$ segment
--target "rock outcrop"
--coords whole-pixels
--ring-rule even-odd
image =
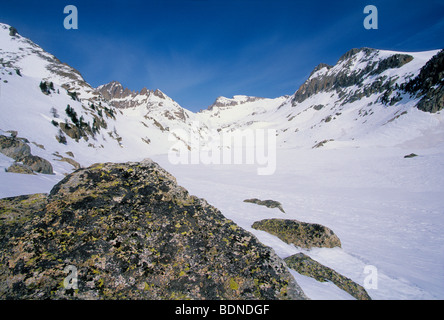
[[[140,103],[140,99],[148,99],[149,95],[154,93],[150,90],[144,88],[139,92],[128,89],[123,87],[121,83],[117,81],[113,81],[109,83],[101,86],[96,89],[113,107],[124,109],[137,107]],[[139,96],[138,100],[136,98]]]
[[[49,195],[37,195],[4,199],[0,200],[0,298],[6,299],[307,299],[289,272],[285,263],[269,248],[263,245],[252,235],[239,227],[204,200],[191,195],[176,183],[175,178],[151,160],[138,163],[114,164],[97,164],[85,169],[80,169],[66,177],[52,189]],[[66,278],[71,274],[65,270],[77,270],[77,288],[66,288]]]
[[[267,219],[255,222],[251,227],[255,229],[265,231],[276,236],[283,241],[289,244],[293,244],[301,248],[324,247],[330,248],[337,247],[341,247],[341,243],[339,239],[332,230],[319,224],[313,224],[302,222],[296,220],[282,219]]]
[[[299,253],[286,258],[285,261],[289,267],[301,274],[311,277],[321,282],[325,282],[329,281],[333,283],[341,289],[347,292],[358,300],[371,300],[371,298],[363,287],[352,280],[340,274],[334,270],[321,264],[303,253]]]
[[[226,97],[220,96],[216,99],[214,103],[207,108],[209,110],[213,110],[214,108],[231,107],[241,105],[245,103],[258,101],[260,100],[264,100],[264,98],[258,97],[254,97],[241,95],[237,95],[232,98],[228,98]]]
[[[421,70],[418,76],[408,82],[405,87],[406,91],[421,98],[416,107],[422,111],[434,113],[444,109],[444,50],[441,50],[438,54],[428,61],[426,65]]]
[[[265,206],[269,208],[278,208],[281,212],[285,213],[281,203],[277,201],[273,200],[262,200],[254,198],[252,199],[248,199],[244,200],[244,202],[249,203],[253,203],[259,205]]]
[[[324,64],[318,65],[312,72],[308,80],[302,84],[292,99],[293,106],[320,92],[337,92],[343,103],[352,102],[374,94],[385,94],[389,97],[395,89],[395,83],[396,77],[390,78],[379,76],[386,70],[399,68],[413,60],[412,55],[402,54],[395,54],[385,58],[378,57],[378,50],[367,48],[355,48],[344,54],[338,61],[335,67]],[[363,86],[364,80],[371,76],[376,76],[378,81]],[[345,89],[356,85],[360,89],[346,93]],[[366,66],[361,68],[356,68],[359,63]],[[394,103],[395,99],[391,101],[387,101],[387,104]]]

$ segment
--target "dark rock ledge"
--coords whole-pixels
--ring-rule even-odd
[[[247,199],[242,202],[251,203],[253,203],[259,205],[265,206],[269,208],[278,208],[281,212],[285,213],[281,203],[277,201],[273,200],[262,200],[255,198],[251,199]]]
[[[341,289],[347,292],[358,300],[371,300],[371,298],[363,287],[332,269],[323,265],[303,253],[299,253],[284,259],[288,266],[299,273],[313,278],[321,282],[331,281],[334,284]]]

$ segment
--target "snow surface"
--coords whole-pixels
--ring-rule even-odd
[[[271,247],[283,258],[299,252],[303,252],[362,285],[366,276],[363,269],[368,265],[376,266],[378,273],[378,289],[367,289],[372,299],[444,299],[444,235],[442,231],[444,224],[444,200],[442,196],[442,187],[444,183],[443,141],[431,148],[376,147],[366,148],[345,148],[314,150],[279,150],[277,172],[270,176],[258,176],[253,166],[215,165],[171,165],[164,156],[152,157],[177,178],[179,184],[187,188],[190,192],[206,199],[226,216],[257,236],[261,242]],[[268,218],[286,218],[325,225],[332,229],[342,241],[342,248],[305,250],[286,244],[274,236],[251,228],[253,222]],[[330,285],[317,283],[298,275],[297,280],[312,299],[336,299],[351,298]],[[273,199],[281,202],[285,212],[242,202],[249,198]],[[412,151],[419,153],[419,157],[408,159],[403,157]]]

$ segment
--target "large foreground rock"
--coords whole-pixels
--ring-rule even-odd
[[[240,228],[204,200],[190,195],[185,189],[177,185],[175,178],[151,161],[139,163],[115,164],[97,164],[85,169],[80,169],[68,176],[53,188],[50,195],[35,195],[0,200],[0,299],[62,299],[69,298],[92,299],[302,299],[306,298],[283,262],[271,249],[263,245],[251,234]],[[74,275],[73,270],[77,270],[78,289],[64,287]]]

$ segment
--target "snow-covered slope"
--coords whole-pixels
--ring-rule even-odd
[[[339,59],[338,63],[334,66],[323,66],[316,68],[310,77],[280,111],[286,115],[288,129],[286,133],[282,133],[283,139],[293,145],[314,145],[323,141],[334,141],[333,145],[346,143],[358,146],[362,143],[383,144],[393,145],[417,137],[419,133],[412,124],[426,118],[434,118],[417,111],[415,107],[419,99],[404,92],[402,88],[408,81],[418,75],[422,66],[439,51],[433,51],[409,54],[364,48],[359,50],[352,50]],[[403,135],[399,135],[399,127],[410,128]],[[417,127],[422,127],[425,123],[417,123]]]
[[[179,182],[197,196],[204,197],[225,215],[256,235],[263,243],[272,246],[282,258],[301,250],[285,244],[277,238],[250,228],[253,221],[274,217],[295,219],[323,224],[334,230],[343,244],[343,248],[311,250],[308,254],[361,284],[364,280],[363,266],[375,265],[379,272],[379,289],[368,293],[375,299],[444,298],[443,214],[444,202],[439,193],[444,183],[444,116],[441,111],[443,86],[442,59],[429,65],[438,51],[404,53],[364,48],[351,50],[343,55],[334,66],[320,64],[294,94],[272,99],[238,95],[231,98],[220,97],[206,110],[196,113],[186,110],[160,90],[143,89],[139,92],[126,89],[117,81],[95,88],[91,87],[78,72],[18,33],[8,25],[0,24],[0,135],[19,137],[28,142],[33,154],[51,161],[55,175],[28,175],[3,172],[15,161],[0,153],[0,197],[47,192],[78,164],[84,166],[97,162],[137,161],[150,156],[176,176]],[[174,165],[166,154],[175,147],[184,150],[205,149],[217,140],[217,135],[228,133],[240,134],[257,129],[274,129],[277,135],[276,170],[272,176],[257,176],[256,165]],[[295,274],[304,291],[312,298],[351,298],[327,284],[323,285]],[[276,199],[283,204],[286,213],[243,203],[244,198]],[[418,109],[418,103],[424,100],[437,106]],[[420,156],[405,159],[412,152]]]
[[[198,133],[201,129],[195,120],[196,115],[182,108],[174,101],[159,90],[153,91],[143,90],[139,93],[126,94],[123,89],[121,94],[117,95],[118,86],[116,81],[114,89],[109,85],[94,89],[82,78],[81,74],[18,33],[11,31],[12,27],[0,23],[0,64],[1,68],[0,103],[0,129],[4,131],[18,131],[18,136],[45,147],[36,149],[36,153],[58,166],[56,154],[73,159],[83,166],[99,161],[120,161],[142,159],[152,154],[167,152],[171,145],[178,141],[170,132],[169,127],[181,128]],[[121,106],[129,101],[132,103],[129,108],[116,109],[115,105]],[[63,173],[70,172],[73,167],[68,165],[61,169]]]

